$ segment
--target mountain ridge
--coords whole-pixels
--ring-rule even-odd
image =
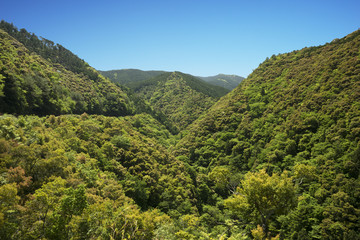
[[[169,71],[151,70],[145,71],[137,69],[120,69],[118,70],[98,71],[103,75],[113,81],[113,82],[121,84],[126,86],[135,82],[139,82],[143,81],[148,80],[153,77],[155,77],[167,72]],[[244,78],[233,74],[217,74],[219,75],[204,77],[194,76],[202,80],[215,86],[219,86],[231,90],[237,86]]]

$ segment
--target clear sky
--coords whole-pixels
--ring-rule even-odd
[[[200,76],[208,76],[220,73],[235,74],[246,77],[267,57],[275,54],[288,52],[306,47],[321,45],[351,33],[360,27],[360,0],[354,0],[246,0],[120,0],[116,1],[102,0],[95,1],[71,0],[55,1],[35,0],[0,0],[0,19],[11,22],[20,29],[24,28],[28,31],[63,45],[98,70],[133,68],[145,70],[154,70],[179,71]]]

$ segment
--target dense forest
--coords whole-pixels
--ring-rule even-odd
[[[319,47],[310,47],[284,54],[274,55],[267,59],[231,92],[209,87],[195,77],[177,72],[165,73],[125,86],[112,82],[68,50],[1,20],[0,32],[0,239],[218,239],[227,240],[252,239],[360,239],[360,30]]]
[[[164,114],[174,126],[181,130],[185,129],[189,124],[195,120],[215,103],[220,97],[225,95],[228,91],[227,89],[209,84],[193,76],[178,72],[168,72],[143,81],[127,83],[127,85],[134,93],[137,96],[148,101],[150,105],[160,112]]]

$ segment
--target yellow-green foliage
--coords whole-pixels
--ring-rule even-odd
[[[130,239],[151,239],[157,228],[166,222],[170,224],[170,219],[164,212],[174,216],[197,213],[194,203],[194,187],[183,163],[170,156],[151,134],[148,137],[134,130],[131,123],[124,119],[111,117],[85,115],[65,115],[57,117],[51,115],[47,117],[23,116],[17,118],[11,115],[0,116],[0,154],[1,162],[0,169],[1,183],[0,188],[1,208],[0,223],[2,227],[0,232],[1,236],[10,239],[15,237],[19,239],[36,238],[45,238],[53,239],[57,236],[62,236],[61,239],[78,238],[99,238]],[[149,120],[150,116],[133,116],[143,122],[142,118]],[[160,210],[150,210],[156,207]]]
[[[256,225],[261,224],[266,237],[269,233],[269,225],[279,216],[288,213],[291,209],[295,207],[296,201],[295,187],[290,176],[289,178],[287,171],[280,175],[276,174],[269,176],[264,169],[256,173],[249,172],[245,175],[245,179],[241,181],[240,186],[232,197],[225,200],[225,206],[231,209],[234,214],[238,214],[241,218],[245,219],[250,223]]]

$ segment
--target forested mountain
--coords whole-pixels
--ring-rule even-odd
[[[274,56],[264,62],[238,87],[215,104],[208,112],[193,123],[188,129],[188,134],[177,144],[175,153],[179,158],[193,166],[198,173],[203,173],[214,180],[210,184],[198,176],[196,186],[204,186],[199,191],[210,191],[209,187],[224,198],[230,197],[224,203],[233,213],[233,219],[237,221],[242,232],[250,235],[250,228],[253,236],[260,233],[267,237],[279,234],[285,239],[358,239],[360,226],[360,177],[360,30],[323,46],[306,48],[286,54]],[[213,204],[214,198],[205,197],[198,199],[204,205]],[[223,204],[222,199],[215,204]],[[263,170],[253,174],[249,173]],[[232,190],[234,195],[229,195]]]
[[[203,77],[198,77],[201,79],[213,85],[219,86],[225,88],[229,90],[231,90],[237,87],[241,82],[241,81],[245,79],[245,78],[235,75],[233,75],[219,74],[215,76]]]
[[[164,71],[144,71],[136,69],[123,69],[119,70],[101,71],[98,71],[104,76],[110,79],[111,81],[127,86],[128,83],[134,82],[138,82],[150,79],[150,78],[155,77],[164,73],[166,72]]]
[[[28,33],[24,28],[19,31],[11,24],[1,21],[0,26],[0,39],[1,43],[0,48],[1,59],[0,64],[0,112],[5,113],[30,114],[36,114],[43,115],[50,114],[83,113],[83,112],[117,116],[126,115],[132,113],[134,109],[125,93],[113,83],[101,75],[82,60],[60,45],[54,45],[51,41],[44,39],[40,40],[36,35]]]
[[[127,86],[133,90],[135,94],[145,99],[156,109],[164,113],[174,125],[183,130],[187,125],[196,119],[205,111],[211,107],[219,98],[228,92],[226,89],[208,84],[190,75],[177,72],[165,73],[145,81],[128,83]]]
[[[360,239],[360,30],[322,46],[308,48],[271,57],[265,61],[235,89],[227,94],[225,89],[209,85],[192,76],[178,72],[161,74],[143,81],[128,83],[128,87],[112,83],[71,52],[48,40],[39,38],[23,29],[19,30],[2,20],[0,35],[0,239],[212,239],[235,240],[244,239]]]
[[[121,70],[101,71],[99,72],[114,82],[128,87],[131,91],[127,91],[128,95],[132,96],[136,96],[140,99],[146,100],[160,115],[165,115],[161,118],[166,119],[166,122],[173,126],[167,127],[174,133],[178,132],[177,128],[181,130],[185,129],[187,125],[196,119],[201,113],[205,111],[222,96],[229,92],[227,89],[211,84],[205,82],[196,77],[186,74],[178,72],[173,73],[161,71],[143,71],[135,69],[125,69]]]

